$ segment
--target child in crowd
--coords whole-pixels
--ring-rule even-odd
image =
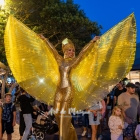
[[[12,96],[10,93],[6,93],[5,98],[5,103],[3,104],[2,115],[2,135],[6,130],[7,136],[7,140],[12,140],[12,133],[14,132],[13,128],[16,124],[16,109],[15,105],[11,102]]]
[[[138,124],[135,131],[135,136],[137,140],[140,140],[140,124]]]
[[[123,130],[125,126],[127,126],[126,122],[124,126],[124,118],[122,110],[120,106],[115,106],[113,110],[112,115],[110,116],[108,124],[110,129],[111,135],[111,140],[123,140]]]

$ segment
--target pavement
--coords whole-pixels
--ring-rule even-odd
[[[19,140],[20,137],[19,132],[19,126],[17,123],[16,126],[14,128],[14,133],[12,135],[12,140]],[[76,130],[78,138],[78,140],[89,140],[92,138],[87,138],[87,135],[83,137],[81,136],[82,132],[82,127],[77,127]],[[58,135],[59,134],[56,134],[52,135],[46,135],[45,140],[59,140]],[[105,131],[107,132],[103,132],[102,136],[103,136],[102,140],[110,140],[110,135],[109,131]],[[6,132],[3,136],[3,139],[1,140],[6,140],[7,139]]]
[[[14,128],[14,133],[12,135],[12,140],[19,140],[20,137],[19,132],[19,125],[17,123],[16,126]],[[6,133],[4,133],[3,138],[2,140],[7,140],[7,136]]]
[[[78,138],[78,140],[89,140],[92,138],[87,138],[87,135],[83,137],[81,136],[82,132],[82,127],[80,126],[76,126],[76,130]],[[14,128],[14,133],[12,135],[12,140],[19,140],[20,137],[19,132],[19,126],[17,123],[16,126]],[[53,134],[55,135],[46,135],[45,140],[59,140],[58,134]],[[102,135],[103,136],[102,140],[110,140],[110,134],[108,130],[107,130],[103,132]],[[3,139],[1,140],[6,140],[7,139],[6,132],[3,136]]]

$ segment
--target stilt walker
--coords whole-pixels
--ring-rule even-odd
[[[7,59],[12,72],[18,83],[22,87],[29,93],[37,99],[44,102],[48,104],[54,104],[55,114],[57,122],[59,126],[59,140],[77,140],[77,136],[73,126],[71,123],[71,108],[76,108],[76,110],[88,108],[96,102],[103,99],[101,98],[108,94],[108,90],[109,86],[117,83],[126,76],[132,67],[133,62],[134,62],[136,46],[136,26],[135,21],[134,14],[131,14],[125,19],[119,23],[99,38],[100,37],[96,37],[92,40],[85,46],[77,57],[75,57],[75,49],[74,45],[71,40],[67,39],[62,40],[62,49],[65,57],[60,56],[52,44],[47,39],[42,36],[40,36],[35,33],[22,23],[12,16],[9,17],[6,28],[5,33],[5,46]]]

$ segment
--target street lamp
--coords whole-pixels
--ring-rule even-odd
[[[5,1],[4,0],[0,0],[0,8],[3,8],[5,4]]]

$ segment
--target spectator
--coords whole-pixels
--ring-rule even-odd
[[[27,138],[30,132],[30,130],[32,126],[32,115],[33,109],[31,105],[31,101],[32,103],[35,99],[31,97],[29,97],[25,90],[24,90],[21,88],[22,95],[20,97],[19,95],[18,101],[20,102],[20,106],[23,116],[25,124],[25,130],[23,135],[22,140],[27,140]]]
[[[138,82],[135,83],[136,88],[135,91],[138,95],[139,97],[139,101],[140,99],[140,83]]]
[[[107,95],[106,108],[106,115],[105,113],[106,124],[105,128],[108,128],[108,120],[111,114],[111,112],[113,108],[113,94],[112,96],[111,92]]]
[[[118,104],[121,105],[124,111],[125,119],[125,121],[129,124],[127,128],[125,129],[124,134],[124,140],[133,140],[134,138],[134,132],[136,127],[137,121],[137,112],[139,103],[139,99],[137,95],[136,93],[135,95],[135,85],[132,83],[128,83],[126,86],[127,91],[123,93],[120,96],[119,94],[118,100]]]
[[[85,136],[88,131],[88,137],[91,137],[90,132],[89,134],[90,129],[89,131],[90,128],[89,123],[88,112],[87,114],[86,110],[82,111],[84,112],[81,117],[82,117],[82,121],[83,131],[81,135],[81,136]]]
[[[20,140],[22,139],[25,129],[25,124],[22,111],[20,111],[19,114],[20,115],[19,126]]]
[[[124,118],[122,110],[120,106],[115,106],[113,110],[112,115],[110,116],[108,124],[110,129],[111,135],[111,140],[123,140],[123,136],[124,122]]]
[[[104,108],[105,104],[104,100],[103,100],[101,101],[100,101],[93,105],[89,110],[90,111],[89,118],[89,125],[91,125],[92,133],[92,139],[90,140],[96,140],[97,134],[98,125],[100,124],[100,119],[101,121],[102,116],[105,112],[105,106]]]
[[[135,136],[137,140],[140,140],[140,124],[138,124],[135,131]]]
[[[140,83],[139,82],[135,82],[135,87],[136,85],[135,91],[137,94],[139,98],[139,102],[140,100]],[[137,122],[139,122],[140,121],[138,113],[139,115],[140,113],[140,104],[139,104],[137,117]]]
[[[118,97],[118,96],[124,92],[126,92],[126,88],[124,88],[123,83],[123,81],[121,81],[115,86],[117,87],[114,92],[114,103],[113,103],[115,107],[117,105]]]
[[[106,106],[105,99],[101,101],[102,105],[101,116],[100,123],[98,127],[98,136],[99,134],[98,140],[102,140],[103,136],[102,137],[102,132],[104,128],[104,119],[106,112]]]
[[[13,127],[16,125],[16,110],[15,106],[11,101],[12,96],[11,93],[6,93],[5,98],[5,103],[3,105],[2,120],[2,135],[6,130],[7,136],[7,140],[12,140],[12,134],[14,131]]]

